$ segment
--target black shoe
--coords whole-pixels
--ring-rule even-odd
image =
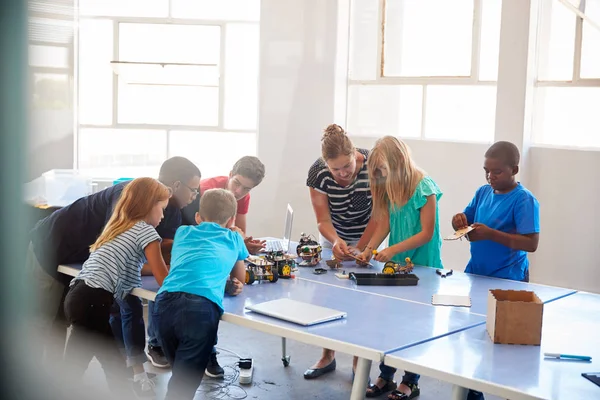
[[[209,359],[208,365],[207,366],[205,372],[206,375],[212,378],[220,378],[224,377],[224,370],[219,364],[217,360],[217,353],[212,353]]]
[[[304,374],[304,378],[307,379],[314,379],[319,377],[323,375],[324,374],[334,371],[336,368],[336,362],[335,357],[331,362],[331,363],[326,366],[321,368],[311,369],[306,370]]]
[[[156,346],[152,346],[148,346],[147,354],[149,358],[152,365],[158,368],[169,368],[170,365],[163,352],[161,348]]]

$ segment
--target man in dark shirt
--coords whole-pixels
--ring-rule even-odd
[[[66,324],[61,321],[54,322],[60,316],[61,300],[67,292],[70,277],[57,272],[58,265],[84,262],[89,256],[89,246],[95,242],[110,217],[123,189],[127,182],[123,182],[89,196],[79,199],[70,205],[57,211],[37,223],[30,233],[30,242],[27,256],[26,267],[31,276],[34,295],[38,297],[33,301],[32,316],[36,331],[42,334],[47,333],[54,327],[50,340],[60,340],[54,345],[64,345],[66,334]],[[182,222],[181,209],[192,202],[197,195],[201,175],[199,169],[190,161],[182,157],[174,157],[165,161],[160,169],[158,180],[172,189],[173,195],[164,213],[164,218],[156,229],[163,240],[161,244],[163,253],[168,263],[175,233]],[[150,331],[149,336],[155,336]],[[49,343],[43,343],[46,348]]]

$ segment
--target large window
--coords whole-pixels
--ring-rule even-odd
[[[114,176],[152,174],[166,158],[178,155],[188,157],[200,167],[204,176],[227,173],[238,157],[255,154],[258,107],[259,28],[260,0],[80,0],[78,55],[78,123],[78,167],[96,175]]]
[[[538,144],[583,147],[600,147],[600,0],[567,0],[566,3],[558,0],[541,1],[538,37],[538,66],[536,86],[536,105],[534,119],[533,141]]]
[[[498,64],[501,0],[352,0],[350,18],[349,81],[347,105],[347,127],[351,134],[361,136],[393,135],[409,138],[486,142],[493,142],[495,121],[496,87]]]

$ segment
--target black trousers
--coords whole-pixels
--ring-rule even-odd
[[[75,382],[80,382],[83,375],[93,357],[97,358],[103,368],[110,390],[120,396],[133,396],[132,387],[128,381],[131,373],[126,367],[125,359],[120,352],[109,323],[110,312],[113,302],[113,294],[105,290],[89,287],[82,280],[77,280],[70,288],[66,296],[64,308],[65,316],[72,328],[65,350],[65,366],[71,379]]]

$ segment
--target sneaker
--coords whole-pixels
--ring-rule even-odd
[[[224,377],[224,370],[219,364],[217,360],[217,355],[216,353],[212,353],[209,359],[208,365],[207,366],[205,372],[206,375],[212,378],[220,378]]]
[[[165,356],[162,350],[162,348],[148,345],[147,353],[148,357],[152,365],[158,368],[169,368],[170,365]]]
[[[150,379],[141,379],[133,382],[133,390],[137,397],[144,398],[156,398],[155,387],[155,382]]]

